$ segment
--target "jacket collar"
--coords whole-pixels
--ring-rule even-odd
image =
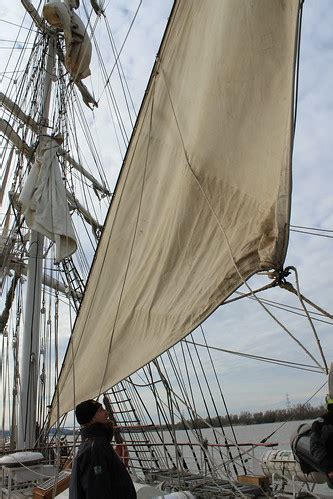
[[[81,435],[84,440],[86,439],[97,438],[104,438],[108,440],[109,442],[112,440],[113,436],[113,429],[111,424],[93,423],[94,424],[87,425],[82,427],[80,431]]]

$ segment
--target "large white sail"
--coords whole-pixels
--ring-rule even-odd
[[[294,74],[299,2],[275,0],[187,0],[176,3],[149,86],[120,176],[71,341],[66,354],[51,415],[52,422],[80,401],[97,395],[133,372],[186,336],[250,276],[260,269],[281,268],[286,251],[290,205]]]

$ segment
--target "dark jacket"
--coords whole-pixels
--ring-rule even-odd
[[[82,442],[80,446],[73,466],[69,492],[69,499],[136,499],[136,492],[132,481],[129,474],[124,465],[114,450],[110,442],[113,436],[111,427],[100,423],[95,423],[86,427],[81,430]]]
[[[319,465],[321,470],[326,473],[333,471],[333,412],[329,411],[312,423],[310,438],[310,449],[311,453]]]

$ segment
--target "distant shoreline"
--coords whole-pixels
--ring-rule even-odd
[[[204,420],[198,418],[191,420],[181,421],[175,425],[175,430],[198,429],[203,429],[209,427],[219,427],[242,426],[271,423],[280,423],[288,421],[298,421],[315,419],[326,411],[325,406],[312,407],[311,404],[299,404],[287,409],[270,410],[251,413],[247,411],[243,411],[238,415],[230,414],[226,416],[219,416],[212,418],[207,418]],[[153,425],[148,427],[121,429],[121,433],[140,432],[149,432],[159,430],[167,430],[167,425]],[[72,435],[74,429],[68,428],[64,428],[60,430],[61,436],[66,435]],[[0,431],[0,439],[8,439],[10,435],[10,430],[5,430],[4,432]],[[57,430],[53,430],[50,434],[54,435]],[[79,428],[75,430],[78,432]]]
[[[220,427],[241,426],[270,423],[276,423],[290,421],[298,421],[315,419],[327,411],[324,405],[313,407],[309,404],[298,404],[287,409],[270,410],[251,413],[248,411],[243,411],[239,414],[230,414],[226,416],[219,416],[202,420],[198,418],[191,420],[181,421],[174,426],[177,430],[188,429],[202,429],[207,428],[207,422],[209,427]],[[160,426],[161,429],[166,429],[166,426]]]

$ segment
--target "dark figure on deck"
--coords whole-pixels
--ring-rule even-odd
[[[333,399],[328,396],[326,398],[327,408],[327,412],[312,423],[310,438],[310,448],[312,456],[314,457],[321,470],[326,473],[331,483],[333,483]]]
[[[125,466],[112,447],[111,442],[113,435],[113,431],[108,419],[108,414],[101,404],[93,400],[87,400],[78,405],[75,410],[77,420],[81,427],[82,442],[79,448],[78,453],[74,461],[70,485],[69,494],[69,499],[136,499],[136,492],[130,476]]]

